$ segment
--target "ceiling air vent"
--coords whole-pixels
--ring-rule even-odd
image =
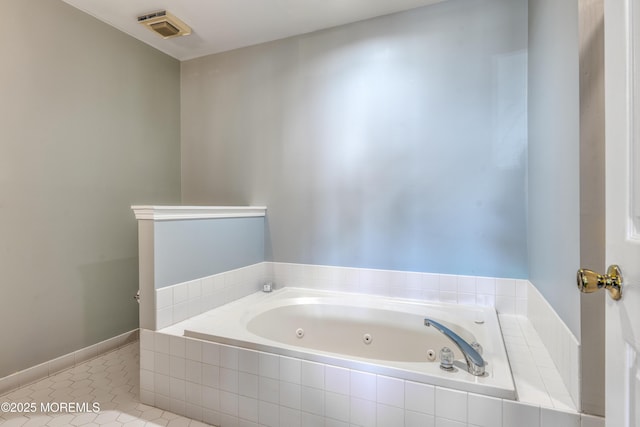
[[[165,39],[179,36],[183,36],[191,34],[191,28],[185,23],[168,12],[164,10],[140,16],[137,18],[139,23],[145,26]]]

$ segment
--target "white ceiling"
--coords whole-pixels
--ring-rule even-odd
[[[180,60],[187,60],[206,55],[297,35],[436,3],[444,0],[134,0],[62,0],[67,3]],[[167,10],[188,24],[193,30],[192,35],[165,40],[137,23],[137,16],[159,10]]]

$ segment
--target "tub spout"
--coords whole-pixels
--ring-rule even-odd
[[[457,334],[443,325],[437,322],[427,318],[424,321],[425,326],[432,326],[449,338],[453,342],[454,342],[463,354],[466,360],[468,372],[476,376],[482,376],[485,372],[485,362],[481,355],[468,343]]]

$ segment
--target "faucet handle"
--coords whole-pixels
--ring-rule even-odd
[[[447,371],[454,371],[454,364],[453,366],[454,359],[454,352],[450,348],[445,346],[441,349],[439,354],[441,362],[440,364],[440,368]]]

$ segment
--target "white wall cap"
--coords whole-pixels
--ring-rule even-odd
[[[265,217],[267,207],[261,206],[163,206],[141,205],[135,205],[131,207],[135,214],[137,220],[152,220],[157,221],[220,218],[257,217]]]

